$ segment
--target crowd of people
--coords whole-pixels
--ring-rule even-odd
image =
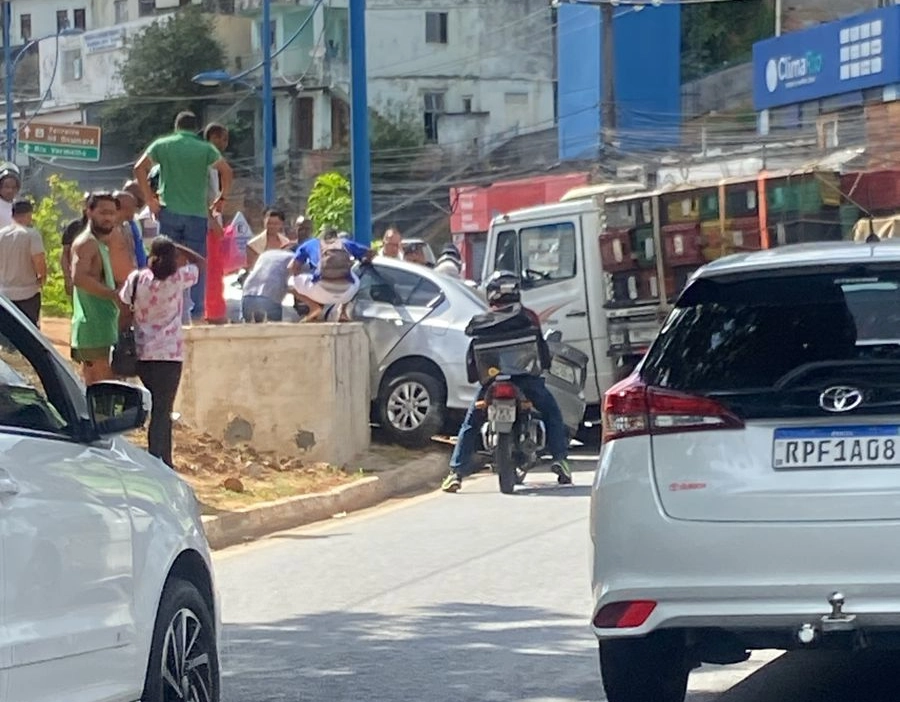
[[[85,192],[81,214],[62,229],[60,265],[72,307],[70,348],[73,361],[78,364],[86,384],[117,378],[111,359],[123,329],[133,330],[138,361],[136,372],[154,400],[149,429],[149,451],[172,466],[172,412],[184,361],[184,325],[193,321],[220,324],[228,322],[224,291],[225,257],[223,210],[232,188],[233,172],[223,154],[228,145],[228,129],[214,122],[202,130],[195,114],[183,111],[176,118],[173,132],[151,142],[134,166],[134,177],[117,190]],[[354,264],[371,260],[377,252],[353,242],[347,234],[327,226],[315,235],[311,221],[301,213],[289,229],[285,212],[272,208],[264,214],[264,230],[246,244],[246,269],[242,281],[242,317],[245,322],[282,321],[284,298],[292,293],[304,321],[318,321],[334,308],[334,319],[346,319],[346,307],[360,287]],[[0,165],[0,291],[36,325],[40,326],[41,290],[47,279],[47,261],[42,236],[33,226],[34,202],[20,196],[22,178],[15,164]],[[461,266],[459,253],[451,244],[433,264],[428,262],[421,242],[404,242],[399,231],[392,226],[385,231],[379,255],[432,266],[439,272],[459,279]]]

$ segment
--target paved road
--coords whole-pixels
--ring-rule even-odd
[[[367,514],[275,536],[263,542],[219,553],[216,564],[226,624],[224,648],[225,702],[596,702],[604,699],[597,672],[596,647],[586,623],[590,608],[587,518],[589,485],[594,461],[582,455],[574,488],[558,488],[552,475],[537,474],[529,478],[530,487],[514,497],[500,496],[493,478],[474,478],[459,495],[431,495],[400,502]],[[868,659],[851,669],[843,656],[796,656],[762,653],[741,666],[703,669],[692,676],[689,702],[871,702],[900,700],[900,687],[891,661]],[[878,680],[883,696],[863,683],[867,680]]]

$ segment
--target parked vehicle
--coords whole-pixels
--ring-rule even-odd
[[[147,390],[118,382],[97,383],[85,389],[59,354],[9,301],[0,296],[0,621],[0,697],[17,702],[174,700],[219,701],[218,612],[210,556],[193,490],[162,462],[128,443],[120,434],[144,426],[151,401]]]
[[[590,424],[599,422],[601,396],[611,385],[629,375],[649,347],[678,292],[698,267],[732,253],[747,252],[800,242],[839,240],[849,233],[844,209],[838,176],[830,172],[770,172],[766,176],[641,190],[631,183],[580,187],[565,195],[559,203],[514,211],[495,217],[488,235],[482,281],[498,270],[510,270],[521,274],[523,303],[537,312],[544,323],[560,330],[569,343],[590,357],[585,392],[588,408],[585,418]]]
[[[483,313],[488,308],[483,298],[467,284],[436,273],[426,266],[380,257],[370,264],[357,268],[362,285],[349,311],[351,318],[364,324],[370,343],[370,359],[372,418],[392,441],[409,446],[426,446],[433,436],[445,430],[455,434],[461,417],[475,396],[477,386],[468,383],[464,359],[470,339],[465,335],[465,328],[473,316]],[[565,417],[577,427],[581,414],[569,420],[577,411],[583,413],[583,402],[570,383],[548,376],[548,386],[557,398]],[[230,320],[240,321],[240,286],[233,276],[225,287]],[[299,320],[293,308],[293,297],[288,295],[283,304],[286,322]]]
[[[493,454],[492,468],[498,476],[500,491],[505,494],[513,494],[516,485],[524,479],[525,473],[539,463],[547,442],[546,429],[540,413],[511,377],[510,373],[540,375],[540,354],[535,337],[513,338],[508,337],[504,339],[474,339],[473,346],[475,363],[482,386],[487,387],[482,403],[487,417],[481,429],[483,447]],[[583,389],[587,357],[571,347],[561,344],[561,333],[551,331],[546,334],[548,342],[553,341],[555,349],[547,376],[559,390],[563,388],[565,396],[580,399],[577,408],[567,407],[563,417],[569,419],[568,428],[571,436],[576,432],[584,412]]]
[[[598,638],[603,682],[609,702],[681,702],[691,668],[701,663],[740,663],[752,649],[781,649],[895,647],[900,639],[899,554],[892,546],[900,535],[900,247],[894,243],[856,244],[850,242],[783,247],[769,252],[731,256],[709,264],[691,278],[636,372],[606,392],[603,409],[603,443],[592,495],[591,532],[593,543],[593,630]]]

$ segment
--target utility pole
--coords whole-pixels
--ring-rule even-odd
[[[366,0],[349,0],[349,32],[351,75],[350,99],[351,135],[351,175],[353,218],[353,236],[356,242],[367,246],[371,244],[372,232],[372,212],[370,147],[368,129],[368,113],[365,18]]]
[[[274,103],[272,77],[272,35],[271,12],[271,0],[263,0],[262,7],[262,23],[263,27],[261,39],[263,62],[262,97],[262,117],[263,123],[262,134],[264,142],[264,200],[266,208],[273,207],[275,198],[273,145],[274,131]]]
[[[614,41],[614,8],[611,2],[603,2],[601,6],[602,42],[602,73],[602,147],[611,146],[617,126],[616,122],[617,112],[615,86],[615,64]]]
[[[2,35],[4,54],[5,79],[4,83],[5,93],[5,113],[6,123],[5,127],[6,141],[6,159],[11,162],[15,159],[15,134],[13,120],[14,107],[13,102],[13,89],[14,71],[11,42],[11,24],[12,20],[11,5],[10,0],[4,0],[2,4]]]

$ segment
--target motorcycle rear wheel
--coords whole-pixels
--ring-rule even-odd
[[[495,469],[498,475],[499,485],[502,494],[513,494],[517,482],[516,469],[516,462],[514,458],[513,435],[508,433],[497,435],[497,443],[494,452],[494,457]]]

